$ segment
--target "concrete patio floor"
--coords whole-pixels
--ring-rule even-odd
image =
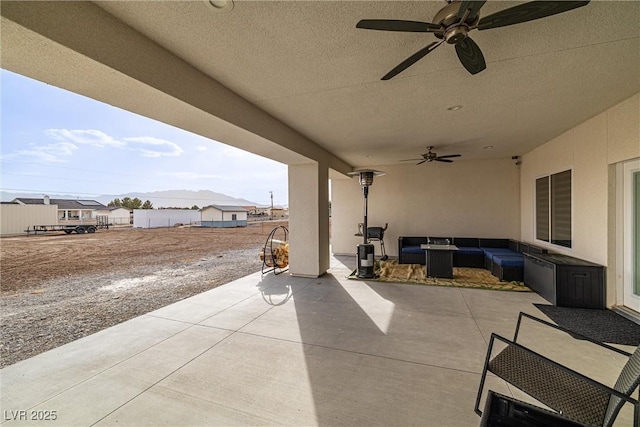
[[[537,294],[354,281],[345,279],[356,263],[353,257],[333,258],[330,273],[318,279],[255,274],[166,307],[0,370],[3,425],[351,425],[477,426],[480,419],[472,410],[491,331],[511,338],[519,311],[546,318],[532,303],[546,303]],[[555,351],[568,362],[578,364],[582,371],[612,386],[623,363],[587,344],[533,326],[523,330],[523,341],[537,345],[540,351]],[[522,394],[495,377],[489,377],[485,388],[522,398]],[[46,411],[55,411],[56,421],[36,421],[31,417],[48,415]]]

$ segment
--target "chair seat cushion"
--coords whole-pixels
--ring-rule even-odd
[[[460,254],[472,255],[477,254],[481,255],[485,252],[483,250],[477,247],[458,247],[458,249],[457,253]]]
[[[499,254],[493,256],[492,261],[496,264],[503,267],[524,267],[524,259],[522,255],[518,256],[519,255],[503,255]]]
[[[402,252],[404,253],[421,254],[425,252],[424,250],[419,247],[421,246],[406,246],[402,248]]]

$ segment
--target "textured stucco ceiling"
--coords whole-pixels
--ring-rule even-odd
[[[232,11],[219,13],[203,1],[116,1],[96,2],[102,9],[353,166],[387,164],[418,156],[433,144],[438,154],[463,153],[463,159],[520,155],[640,91],[640,1],[593,1],[585,7],[544,19],[470,34],[484,53],[488,69],[472,77],[459,63],[453,46],[445,44],[391,81],[380,81],[382,76],[404,59],[436,39],[432,34],[371,31],[354,28],[358,20],[380,18],[430,21],[445,1],[236,1]],[[484,16],[523,2],[488,1],[480,12]],[[459,111],[447,111],[452,105],[463,105]]]

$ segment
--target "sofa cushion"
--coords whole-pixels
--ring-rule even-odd
[[[485,253],[484,252],[481,248],[475,247],[458,247],[458,249],[457,253],[460,254],[469,254],[467,255],[479,254],[481,255]]]
[[[425,252],[424,250],[419,247],[421,246],[406,246],[402,248],[402,252],[405,253],[421,254]]]
[[[453,244],[459,247],[479,247],[479,239],[477,238],[472,238],[454,237],[453,240]]]
[[[481,239],[480,237],[478,246],[480,247],[491,248],[509,248],[509,239],[482,238]]]
[[[522,255],[495,255],[493,258],[493,263],[503,267],[524,267],[524,259]]]
[[[517,252],[514,252],[507,248],[493,248],[481,247],[480,249],[487,255],[499,254],[503,253],[518,254]]]
[[[428,239],[427,237],[404,236],[400,236],[399,239],[399,243],[403,246],[414,246],[427,243]]]

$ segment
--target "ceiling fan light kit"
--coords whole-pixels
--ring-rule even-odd
[[[543,1],[532,1],[503,10],[481,18],[480,10],[487,0],[450,0],[434,17],[432,22],[380,19],[366,19],[358,22],[355,28],[386,31],[413,32],[430,32],[441,41],[432,42],[399,64],[384,76],[382,80],[391,79],[430,53],[443,43],[453,44],[460,62],[471,75],[476,74],[486,69],[486,62],[480,48],[469,36],[469,32],[476,29],[485,30],[522,23],[566,12],[587,5],[590,1],[571,1],[565,0]]]

